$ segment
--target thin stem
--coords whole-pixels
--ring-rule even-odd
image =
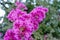
[[[44,40],[47,40],[48,37],[46,33],[44,36]]]

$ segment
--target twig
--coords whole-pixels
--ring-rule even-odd
[[[3,7],[8,8],[4,6],[6,5],[5,4],[0,2],[0,3]]]

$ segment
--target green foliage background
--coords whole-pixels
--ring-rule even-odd
[[[32,35],[35,40],[43,40],[44,36],[47,35],[48,36],[47,40],[60,40],[60,1],[56,0],[53,0],[52,4],[51,2],[50,4],[51,0],[35,0],[35,3],[34,0],[26,0],[25,4],[28,8],[28,10],[26,11],[30,12],[34,7],[39,6],[43,6],[48,8],[49,10],[49,11],[46,15],[46,19],[44,19],[44,21],[40,23],[39,29],[35,32],[32,34],[34,35]],[[0,25],[0,33],[1,31],[4,35],[7,29],[12,27],[12,22],[9,21],[6,17],[11,9],[15,7],[13,2],[12,4],[10,1],[5,2],[4,0],[0,0],[3,2],[1,3],[0,1],[0,5],[2,5],[1,9],[2,7],[3,11],[4,9],[6,13],[4,16],[5,17],[0,17],[0,19],[3,18],[4,19],[2,23]],[[9,8],[4,5],[7,4],[9,5]],[[21,1],[23,0],[19,0]]]

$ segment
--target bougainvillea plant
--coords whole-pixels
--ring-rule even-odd
[[[7,30],[4,36],[4,40],[33,40],[35,39],[31,36],[33,33],[34,32],[37,30],[38,30],[39,26],[40,25],[38,24],[46,18],[46,13],[48,12],[48,8],[43,7],[39,6],[35,7],[30,13],[28,13],[25,11],[24,10],[29,10],[28,9],[23,3],[17,1],[15,4],[16,8],[13,8],[9,13],[7,17],[9,21],[10,20],[12,23],[13,21],[13,27],[12,28]],[[22,9],[23,9],[24,9],[23,11]]]

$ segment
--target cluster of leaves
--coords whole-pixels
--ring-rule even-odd
[[[56,0],[53,0],[53,3],[49,3],[52,1],[50,0],[35,0],[35,4],[34,5],[34,0],[26,0],[25,4],[27,5],[28,9],[29,10],[25,10],[29,12],[35,7],[38,6],[38,5],[46,7],[50,10],[49,11],[46,15],[47,15],[43,22],[40,23],[39,29],[35,32],[34,32],[32,36],[33,36],[35,40],[43,40],[44,35],[47,35],[48,36],[48,40],[55,40],[56,38],[56,40],[60,38],[60,15],[59,17],[60,13],[59,15],[60,11],[59,12],[60,8],[60,1]],[[6,13],[3,18],[4,18],[4,20],[2,24],[0,24],[0,28],[1,26],[0,31],[1,32],[5,33],[5,32],[7,29],[12,27],[12,24],[6,17],[10,10],[16,6],[13,5],[15,4],[8,1],[9,2],[4,2],[3,0],[3,3],[0,3],[2,5],[2,9],[6,11]],[[6,7],[5,4],[8,4],[9,6],[9,8]],[[35,5],[36,5],[37,6],[35,6]]]

